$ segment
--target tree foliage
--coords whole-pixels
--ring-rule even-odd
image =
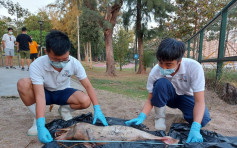
[[[155,21],[159,22],[159,26],[163,26],[165,21],[165,20],[169,19],[170,14],[174,9],[173,5],[170,2],[170,0],[128,0],[124,1],[126,2],[123,14],[123,20],[125,27],[128,27],[131,23],[133,21],[135,22],[136,28],[136,33],[138,41],[139,62],[139,67],[138,74],[145,73],[146,71],[144,64],[143,57],[143,44],[144,34],[147,29],[148,23],[151,22],[152,16],[153,16]]]
[[[10,0],[4,1],[5,0],[0,0],[0,4],[7,9],[9,14],[11,15],[15,15],[17,18],[21,18],[27,16],[29,13],[28,9],[26,9],[22,8],[18,2],[15,4],[11,1]]]
[[[173,36],[180,39],[184,40],[193,35],[199,30],[219,12],[227,3],[223,1],[203,0],[194,1],[186,0],[176,0],[176,14],[173,19],[173,23],[167,23],[166,25],[171,28],[171,32],[174,32]]]
[[[7,9],[9,14],[13,16],[16,16],[16,22],[15,20],[16,24],[15,22],[17,30],[18,33],[18,31],[20,26],[22,26],[22,22],[21,18],[23,18],[29,15],[31,13],[27,10],[29,9],[26,9],[22,8],[18,2],[15,4],[11,1],[10,0],[4,1],[5,0],[0,0],[0,5],[1,5]]]
[[[30,35],[32,35],[33,40],[37,42],[38,45],[40,45],[40,30],[31,30],[30,32],[29,30],[27,34]],[[45,41],[46,35],[50,32],[42,31],[42,32],[42,46],[46,47],[45,46]]]
[[[129,32],[126,31],[121,27],[118,32],[113,38],[113,45],[114,49],[115,61],[117,61],[119,63],[120,67],[120,71],[122,71],[122,66],[126,64],[128,61],[129,45],[129,44],[133,42],[133,32],[129,31]]]
[[[42,31],[43,30],[47,32],[48,32],[52,29],[52,25],[48,15],[47,16],[47,12],[43,10],[41,10],[36,14],[38,15],[32,15],[34,14],[29,15],[26,19],[25,17],[24,23],[25,27],[29,30],[31,31],[34,30],[40,30],[40,23],[39,25],[38,21],[43,21],[42,27]]]
[[[7,29],[8,27],[6,23],[3,19],[0,19],[0,37],[2,37],[6,32],[7,34]]]
[[[48,10],[47,9],[50,18],[51,18],[52,29],[60,30],[61,31],[67,34],[71,41],[73,48],[71,49],[76,50],[78,45],[77,32],[77,16],[80,16],[81,12],[82,11],[78,10],[76,1],[62,0],[57,0],[56,2],[47,6]],[[77,52],[73,51],[71,52],[75,52],[75,53]]]

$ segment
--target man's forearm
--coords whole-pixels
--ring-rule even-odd
[[[152,94],[150,92],[148,95],[148,98],[143,108],[142,112],[146,114],[147,116],[149,114],[153,107],[153,105],[151,103]]]
[[[80,81],[83,86],[86,90],[89,97],[93,105],[97,105],[98,103],[98,101],[95,91],[88,78],[84,78],[86,79],[80,80]]]
[[[45,99],[41,98],[42,99],[36,99],[36,117],[37,119],[41,117],[45,117],[46,105]]]
[[[45,117],[46,103],[45,95],[44,91],[43,86],[39,85],[33,85],[34,92],[36,101],[36,117],[37,119],[41,117]]]
[[[205,109],[205,103],[204,96],[204,92],[197,92],[199,93],[194,93],[195,103],[193,111],[193,120],[196,122],[201,123],[204,115]]]
[[[88,96],[89,96],[91,101],[93,105],[97,105],[98,104],[98,100],[94,89],[93,87],[89,87],[85,90],[87,90]]]

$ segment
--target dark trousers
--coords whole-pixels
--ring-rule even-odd
[[[160,78],[155,82],[153,86],[153,90],[151,102],[153,106],[160,107],[162,107],[166,105],[169,107],[173,108],[177,108],[181,110],[183,114],[185,120],[191,124],[192,124],[193,120],[193,110],[195,102],[194,101],[194,96],[182,95],[177,95],[175,91],[175,89],[172,84],[168,79],[164,78]],[[204,127],[211,119],[207,107],[205,107],[205,110],[203,119],[201,123],[202,127]]]

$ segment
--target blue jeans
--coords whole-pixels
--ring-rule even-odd
[[[164,78],[160,78],[155,82],[153,86],[153,90],[151,102],[153,106],[160,107],[162,107],[166,105],[169,107],[173,108],[177,108],[181,110],[183,114],[185,120],[190,124],[192,124],[193,120],[193,110],[195,102],[194,101],[194,96],[182,95],[177,95],[175,91],[175,89],[172,84],[168,79]],[[205,107],[205,110],[202,122],[201,123],[202,127],[204,127],[211,119],[207,107]]]

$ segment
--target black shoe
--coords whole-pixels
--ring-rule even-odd
[[[24,71],[24,67],[22,67],[21,70]]]
[[[7,67],[6,65],[6,69],[9,69],[8,65]]]
[[[17,69],[13,66],[10,66],[11,69]]]

